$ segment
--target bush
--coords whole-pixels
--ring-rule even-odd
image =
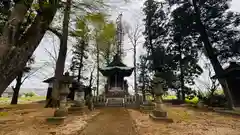
[[[220,93],[222,94],[216,93],[212,94],[209,92],[210,93],[206,93],[198,92],[197,97],[198,97],[200,101],[202,101],[205,105],[213,107],[225,107],[227,103],[227,101],[224,95],[225,94]]]
[[[212,96],[211,95],[208,99],[207,97],[207,103],[206,104],[213,107],[225,107],[227,103],[227,101],[224,95],[220,95],[216,94]]]
[[[196,96],[188,96],[187,98],[186,96],[185,102],[191,104],[197,104],[199,102],[199,98]]]
[[[27,97],[32,97],[37,95],[33,92],[28,92],[30,93],[24,93],[24,96]]]

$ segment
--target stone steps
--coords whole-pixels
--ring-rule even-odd
[[[105,106],[110,107],[124,107],[124,105],[125,107],[124,98],[107,98],[105,105]]]

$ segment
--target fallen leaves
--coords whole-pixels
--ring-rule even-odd
[[[74,134],[80,130],[82,130],[86,125],[87,121],[99,113],[97,110],[92,112],[75,115],[73,115],[69,114],[69,115],[66,119],[62,125],[52,125],[46,122],[46,118],[52,116],[53,116],[54,110],[55,109],[49,108],[44,108],[44,104],[28,104],[24,105],[18,105],[9,107],[5,107],[4,110],[8,112],[8,116],[0,117],[0,135],[70,135]]]
[[[151,120],[147,114],[140,113],[139,111],[129,109],[129,112],[131,116],[135,121],[137,129],[140,135],[147,135],[145,134],[152,135],[240,135],[240,121],[239,117],[234,117],[221,115],[213,112],[203,112],[195,110],[192,110],[185,107],[172,107],[170,106],[167,108],[168,112],[168,116],[174,120],[174,123],[168,124],[159,122],[155,122]]]

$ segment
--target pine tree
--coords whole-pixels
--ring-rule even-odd
[[[217,76],[223,73],[223,69],[220,63],[224,63],[231,59],[239,58],[239,54],[238,51],[233,51],[233,50],[239,42],[239,35],[238,37],[240,31],[235,28],[240,25],[239,24],[240,17],[238,13],[235,13],[229,10],[229,4],[230,0],[208,0],[200,1],[192,0],[192,4],[188,1],[184,1],[184,3],[179,4],[177,9],[175,9],[174,14],[175,17],[180,18],[181,22],[177,24],[184,26],[186,29],[187,34],[193,38],[193,44],[196,43],[203,42],[204,47],[202,50],[210,60],[213,67]],[[220,82],[224,90],[225,94],[228,99],[229,107],[233,108],[232,107],[232,99],[230,93],[229,95],[229,90],[224,79],[219,79],[219,83]],[[176,4],[175,2],[170,4]]]
[[[168,46],[167,47],[168,53],[174,55],[174,62],[176,62],[177,67],[176,71],[177,71],[176,75],[178,79],[176,79],[180,82],[180,86],[182,95],[181,99],[184,101],[186,92],[188,93],[191,92],[186,90],[191,90],[184,84],[193,85],[194,85],[195,81],[194,82],[195,77],[197,77],[203,72],[202,68],[198,65],[199,53],[199,44],[192,44],[192,37],[185,35],[186,33],[187,28],[183,25],[179,25],[178,22],[180,22],[182,18],[180,18],[173,16],[173,18],[169,23],[170,27],[169,32],[170,42]],[[178,98],[180,98],[180,92],[178,89]],[[175,15],[174,12],[173,15]]]
[[[160,3],[154,0],[146,0],[144,4],[143,13],[144,11],[145,16],[144,20],[145,30],[143,33],[143,34],[145,37],[145,41],[144,46],[147,50],[151,56],[152,61],[153,65],[153,68],[155,71],[158,65],[156,61],[157,61],[156,57],[155,56],[156,52],[153,50],[155,50],[155,46],[154,41],[158,38],[159,34],[162,30],[163,29],[159,28],[159,24],[155,22],[158,20],[159,16],[160,15],[156,14],[158,9],[160,5]]]
[[[82,76],[81,73],[83,68],[84,60],[87,59],[87,55],[86,54],[88,47],[89,41],[90,31],[87,24],[86,25],[86,20],[82,19],[78,19],[77,23],[76,24],[76,31],[72,32],[72,36],[76,37],[78,42],[73,47],[73,54],[71,68],[74,73],[77,71],[77,80],[79,83]]]
[[[142,91],[143,97],[144,102],[146,99],[145,100],[147,86],[149,85],[151,78],[150,80],[150,75],[147,65],[148,67],[148,63],[147,63],[148,61],[146,56],[145,55],[141,55],[140,57],[140,61],[137,65],[138,73],[138,79],[137,77],[138,83],[138,87],[140,87],[140,90]]]

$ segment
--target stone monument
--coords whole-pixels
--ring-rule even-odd
[[[94,109],[93,97],[90,93],[90,95],[86,95],[88,96],[86,97],[88,109],[91,111],[95,110]]]
[[[72,105],[69,109],[69,111],[83,111],[84,107],[85,109],[85,104],[84,95],[85,97],[84,89],[80,83],[77,83],[76,86],[77,89],[75,91],[74,101],[74,105]]]
[[[162,99],[162,95],[164,94],[163,85],[164,81],[161,77],[161,73],[160,72],[156,72],[153,79],[153,91],[155,95],[155,107],[151,114],[149,115],[152,119],[157,120],[159,120],[167,122],[173,122],[173,120],[169,118],[168,119],[167,113],[164,109],[164,105]]]

